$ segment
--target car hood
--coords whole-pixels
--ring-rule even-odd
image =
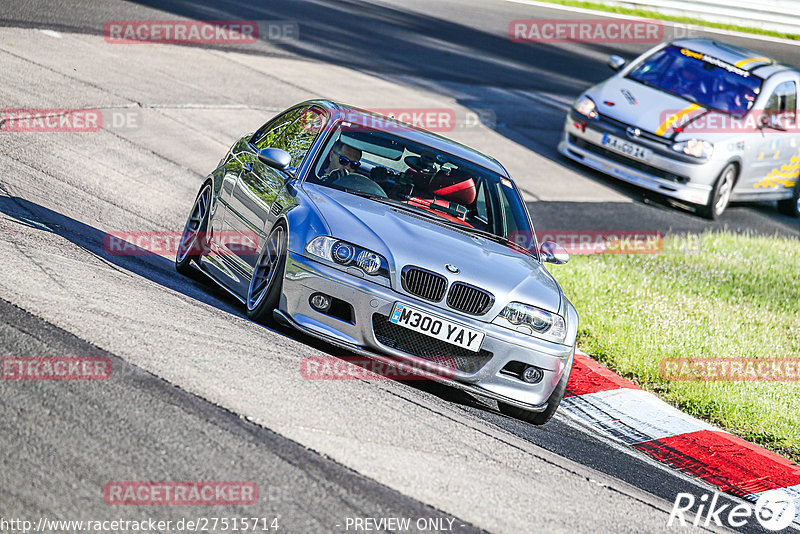
[[[682,121],[703,113],[707,110],[687,100],[622,77],[614,77],[591,89],[587,94],[595,103],[600,114],[622,122],[645,131],[669,137],[673,132],[666,121],[678,113]],[[613,105],[606,104],[611,101]]]
[[[424,219],[422,213],[418,216],[384,204],[327,187],[305,183],[304,189],[310,200],[315,203],[329,228],[332,236],[372,250],[384,256],[393,268],[392,287],[401,290],[400,273],[403,267],[411,264],[444,275],[450,282],[461,281],[491,292],[495,297],[495,303],[486,315],[492,318],[509,302],[516,301],[536,306],[552,312],[562,313],[562,293],[559,286],[547,270],[534,258],[499,243],[452,229]],[[452,274],[444,267],[449,264],[461,269],[458,274]]]

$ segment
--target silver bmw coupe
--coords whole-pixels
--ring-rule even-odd
[[[237,140],[201,188],[190,213],[176,258],[177,271],[190,275],[196,267],[242,302],[250,319],[261,322],[274,319],[346,350],[388,363],[424,369],[429,376],[472,393],[496,400],[501,412],[537,425],[549,421],[563,397],[574,359],[578,314],[542,262],[565,263],[569,255],[552,241],[538,245],[529,215],[519,192],[506,170],[495,160],[462,145],[382,115],[327,101],[308,101],[280,113],[255,132]]]

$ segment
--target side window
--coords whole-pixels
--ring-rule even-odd
[[[287,151],[292,156],[291,166],[296,168],[300,165],[324,126],[326,121],[324,112],[318,108],[311,107],[304,110],[294,122],[285,129],[278,143],[278,147]]]
[[[322,109],[314,107],[309,107],[292,110],[270,122],[255,134],[252,143],[260,150],[266,148],[277,148],[287,151],[292,157],[291,166],[296,168],[301,163],[317,136],[322,130],[325,124],[325,115]]]
[[[789,81],[780,84],[771,95],[767,103],[765,110],[768,116],[783,116],[789,118],[794,118],[796,112],[797,98],[797,93],[795,81]]]
[[[487,202],[485,181],[481,180],[478,184],[475,205],[476,218],[479,219],[488,229],[489,223],[489,218]]]
[[[260,128],[250,141],[260,150],[267,148],[283,148],[277,146],[282,134],[290,124],[294,122],[305,108],[297,108],[289,111],[275,118]]]
[[[516,222],[516,218],[513,213],[511,204],[501,184],[496,185],[501,200],[503,220],[505,228],[505,236],[518,235],[519,231]]]
[[[474,226],[479,229],[495,233],[497,233],[499,221],[494,217],[497,212],[492,195],[491,184],[485,179],[480,178],[477,182],[476,187],[476,198],[468,216],[468,221]]]

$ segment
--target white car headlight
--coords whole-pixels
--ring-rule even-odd
[[[698,139],[691,139],[689,140],[676,143],[672,146],[673,150],[680,152],[699,158],[710,158],[713,153],[714,145],[710,142]]]
[[[596,119],[599,115],[597,111],[595,103],[590,97],[584,97],[577,101],[574,107],[575,111],[591,119]]]
[[[318,257],[331,261],[333,261],[331,253],[331,249],[333,245],[337,240],[334,238],[326,236],[318,236],[306,245],[306,252]]]
[[[503,309],[493,323],[518,330],[520,326],[530,328],[530,334],[561,343],[563,343],[566,336],[566,326],[564,318],[557,314],[546,311],[536,307],[516,302],[512,302]]]
[[[365,274],[373,276],[377,275],[388,278],[389,274],[387,261],[381,255],[353,244],[328,236],[318,236],[306,245],[306,251],[310,254],[341,266],[352,266],[360,268]]]

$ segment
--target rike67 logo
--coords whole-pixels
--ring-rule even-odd
[[[775,489],[761,494],[754,506],[747,504],[740,504],[733,506],[729,503],[719,504],[720,493],[715,492],[709,503],[709,494],[703,494],[697,503],[695,496],[689,493],[678,493],[666,526],[670,527],[676,524],[682,527],[690,525],[697,527],[708,527],[712,525],[723,527],[739,528],[747,525],[753,516],[764,529],[775,532],[784,530],[790,526],[795,519],[797,512],[796,499],[789,493],[781,489]],[[684,516],[688,512],[692,512],[696,504],[698,504],[693,522]]]

